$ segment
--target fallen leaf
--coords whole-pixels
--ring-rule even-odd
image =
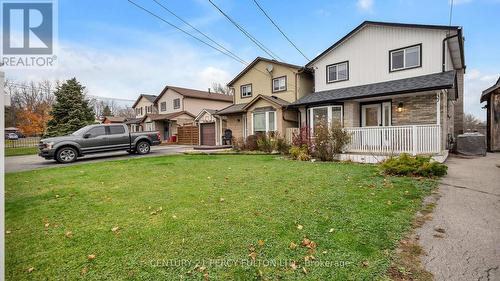
[[[392,205],[392,201],[390,200],[388,200],[387,203],[388,205]]]
[[[220,198],[219,201],[220,202],[224,202],[226,200],[224,198]]]
[[[204,280],[207,281],[209,280],[209,275],[210,274],[206,273],[204,275]]]
[[[369,262],[365,260],[365,261],[362,262],[362,264],[364,267],[368,267],[369,266]]]
[[[158,207],[160,208],[157,210],[161,212],[163,210],[162,207]]]
[[[57,194],[57,195],[54,196],[57,198],[61,197]]]
[[[315,249],[317,246],[317,244],[313,241],[311,241],[306,247],[311,249]]]
[[[154,211],[149,214],[151,215],[156,215],[157,213],[158,212]]]
[[[325,250],[321,253],[326,254],[329,252],[326,250]]]
[[[117,232],[119,229],[119,227],[117,226],[115,227],[114,227],[110,230],[113,232]]]
[[[258,245],[262,247],[262,245],[263,247],[265,243],[264,240],[258,240]]]
[[[300,230],[304,229],[303,228],[303,225],[299,225],[301,224],[297,225],[297,229]]]
[[[175,214],[173,215],[172,216],[173,219],[177,219],[177,217]]]
[[[205,271],[206,269],[206,267],[204,266],[200,266],[202,267],[198,267],[198,271],[201,272]]]
[[[89,256],[87,257],[89,261],[91,261],[95,259],[96,257],[96,255],[94,254],[89,254],[91,255],[87,255]]]
[[[334,228],[332,228],[329,230],[329,234],[330,233],[334,232]]]
[[[308,246],[311,242],[311,240],[307,238],[304,238],[302,241],[301,245],[304,246]]]
[[[6,234],[10,234],[11,232],[12,231],[8,230],[7,229]]]
[[[295,261],[292,261],[290,264],[290,268],[291,266],[292,270],[296,270],[297,269],[297,265]]]
[[[27,272],[30,273],[34,271],[34,267],[31,267],[27,269]]]
[[[315,260],[315,257],[312,255],[307,255],[309,256],[305,256],[304,259],[306,261],[311,261]]]
[[[441,233],[445,233],[446,232],[444,228],[440,227],[436,227],[433,229],[437,232]]]
[[[444,234],[440,233],[436,233],[438,234],[434,234],[432,235],[436,238],[444,238],[445,237]]]
[[[257,256],[257,253],[256,252],[252,252],[247,256],[251,257],[252,260],[255,261]]]
[[[210,175],[209,177],[208,175],[207,179],[211,179]]]
[[[47,229],[50,225],[50,223],[45,223],[46,224],[44,225]]]
[[[297,248],[297,244],[296,244],[293,242],[291,242],[289,246],[290,250],[291,248],[292,250]]]
[[[70,238],[74,237],[73,236],[73,235],[72,231],[68,231],[65,233],[65,237]]]
[[[88,272],[88,268],[87,267],[84,267],[83,269],[82,267],[81,274],[86,274]]]

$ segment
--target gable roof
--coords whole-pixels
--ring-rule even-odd
[[[155,100],[157,96],[155,95],[145,94],[141,94],[137,99],[132,106],[134,108],[141,99],[142,98],[144,98],[148,100],[149,102],[154,103]]]
[[[483,91],[480,100],[480,102],[483,102],[487,100],[493,91],[500,89],[500,75],[496,83],[492,86]]]
[[[257,57],[228,83],[227,85],[230,86],[234,84],[238,79],[246,73],[258,63],[258,62],[263,61],[284,66],[296,69],[303,69],[304,67],[302,66],[286,63],[262,57]]]
[[[275,96],[267,96],[259,94],[242,108],[242,110],[246,110],[259,99],[263,99],[271,103],[273,103],[281,107],[285,107],[291,104],[287,101]]]
[[[417,28],[429,29],[452,30],[458,30],[461,34],[461,26],[430,25],[422,24],[412,24],[400,23],[388,22],[368,21],[364,21],[359,25],[347,34],[324,51],[309,62],[305,67],[309,67],[315,62],[329,52],[348,39],[353,35],[366,26],[369,25],[387,26],[394,27]]]
[[[199,120],[205,113],[207,113],[211,115],[214,115],[217,111],[218,110],[208,109],[202,109],[198,115],[196,116],[195,121]]]
[[[361,98],[378,97],[417,92],[445,89],[449,89],[455,87],[456,71],[454,70],[445,72],[441,72],[433,74],[395,80],[370,84],[323,91],[309,94],[303,97],[291,104],[292,106],[320,104],[328,102],[341,101]]]
[[[194,115],[186,111],[179,111],[181,112],[177,112],[166,114],[148,114],[141,118],[141,122],[142,122],[149,117],[152,121],[166,120],[170,120],[177,117],[185,114],[193,118],[195,117]]]
[[[217,115],[223,115],[227,114],[240,113],[245,111],[242,108],[248,104],[246,103],[242,103],[238,104],[233,104],[216,112]]]
[[[168,89],[170,89],[185,97],[193,98],[210,100],[228,102],[232,102],[233,100],[233,96],[231,95],[227,95],[211,92],[202,91],[198,90],[167,85],[162,91],[156,98],[154,102],[155,103],[157,103],[160,98],[166,93]]]

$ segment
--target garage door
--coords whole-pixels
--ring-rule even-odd
[[[201,145],[215,145],[215,123],[201,123],[200,125]]]

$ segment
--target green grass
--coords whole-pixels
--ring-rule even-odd
[[[37,154],[38,152],[38,148],[36,147],[19,147],[17,148],[5,148],[5,156],[15,156],[26,155]]]
[[[355,164],[296,162],[269,155],[183,155],[115,161],[17,173],[6,174],[6,231],[6,279],[74,279],[83,277],[91,279],[126,279],[201,280],[206,272],[212,280],[259,280],[263,278],[289,280],[367,280],[384,278],[395,246],[411,227],[411,221],[423,198],[436,185],[434,181],[380,176],[376,166]],[[209,260],[249,261],[252,245],[255,249],[257,264],[241,263],[237,265],[208,264]],[[329,262],[331,266],[306,265],[307,274],[303,273],[304,257],[312,254],[318,262]],[[305,236],[318,244],[312,251],[299,244]],[[207,262],[204,273],[192,269],[203,261]],[[288,265],[294,259],[299,267],[295,271]],[[299,246],[293,250],[288,247],[292,241]],[[91,253],[97,257],[91,261],[86,257]],[[64,236],[70,230],[73,237]],[[115,233],[111,229],[117,226],[119,230]]]

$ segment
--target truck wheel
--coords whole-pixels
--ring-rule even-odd
[[[57,151],[56,156],[56,160],[57,162],[65,164],[66,163],[70,163],[76,161],[77,157],[77,152],[74,148],[70,147],[64,147]]]
[[[142,155],[144,154],[148,154],[150,151],[150,145],[149,143],[145,141],[142,141],[137,144],[136,151],[137,153]]]

